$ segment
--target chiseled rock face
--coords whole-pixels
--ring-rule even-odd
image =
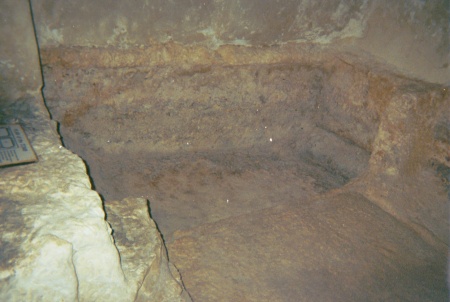
[[[56,133],[45,120],[45,113],[28,117],[22,117],[21,121],[39,158],[38,163],[0,169],[0,226],[2,230],[0,251],[2,260],[1,273],[1,301],[62,300],[109,300],[115,297],[129,298],[124,277],[120,266],[119,257],[110,234],[111,230],[104,218],[101,199],[91,188],[84,164],[80,158],[59,145]],[[30,107],[29,112],[43,110],[35,105],[42,100],[37,97],[21,104]],[[9,121],[6,115],[2,115],[2,122]]]
[[[0,18],[5,26],[0,27],[0,124],[20,124],[24,129],[38,157],[38,163],[0,168],[0,301],[134,301],[142,296],[147,301],[152,301],[148,291],[155,295],[155,301],[163,301],[164,293],[181,293],[181,287],[169,272],[165,251],[160,241],[152,241],[153,245],[146,245],[145,252],[141,251],[139,267],[147,267],[144,282],[134,278],[133,283],[144,284],[137,296],[137,286],[129,286],[127,266],[121,267],[120,257],[111,234],[111,229],[105,218],[102,202],[97,192],[93,191],[84,163],[78,156],[61,146],[55,123],[51,121],[40,92],[42,84],[39,62],[28,1],[7,0],[0,2]],[[146,215],[143,219],[140,230],[157,236],[157,230]],[[161,287],[165,283],[164,291],[158,290],[153,293],[153,285]],[[128,254],[121,247],[121,253]],[[176,301],[171,294],[170,301]]]
[[[183,289],[178,273],[167,261],[166,252],[157,228],[150,218],[145,200],[126,200],[108,205],[109,217],[114,227],[120,257],[111,234],[111,228],[106,221],[100,197],[91,187],[83,160],[60,145],[55,133],[41,108],[35,105],[42,100],[30,97],[22,106],[28,106],[28,112],[39,112],[21,120],[40,161],[36,163],[0,169],[0,260],[0,301],[184,301],[189,299]],[[0,122],[12,122],[2,111]],[[139,203],[140,207],[130,208],[129,203]],[[3,107],[9,110],[14,105]]]
[[[128,289],[136,293],[136,301],[190,301],[189,297],[183,289],[178,271],[167,261],[167,253],[160,234],[154,222],[149,215],[149,210],[146,199],[140,198],[127,198],[121,201],[108,201],[105,205],[108,220],[114,229],[114,235],[115,243],[120,253],[122,269],[128,284]]]

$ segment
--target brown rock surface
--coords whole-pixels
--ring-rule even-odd
[[[128,195],[147,198],[150,202],[152,215],[165,237],[171,262],[179,269],[186,287],[194,301],[443,301],[447,298],[446,275],[446,252],[448,245],[448,93],[445,87],[409,79],[394,74],[382,65],[327,50],[309,57],[301,53],[290,62],[276,61],[292,51],[290,47],[264,50],[271,63],[246,65],[220,61],[208,66],[179,67],[175,65],[130,67],[123,61],[118,69],[107,66],[118,62],[103,61],[102,66],[88,69],[84,62],[75,60],[67,66],[49,56],[50,65],[44,69],[47,80],[46,95],[49,107],[60,124],[66,144],[86,159],[98,190],[106,198],[105,202]],[[244,60],[246,54],[260,50],[229,47],[221,50],[224,57]],[[85,59],[95,58],[98,53],[87,51]]]
[[[44,53],[47,104],[55,119],[59,121],[66,145],[86,159],[98,190],[107,201],[127,196],[144,197],[150,201],[152,216],[158,224],[167,243],[170,259],[179,270],[194,301],[298,301],[361,301],[394,300],[431,301],[448,299],[445,278],[448,239],[448,133],[449,101],[447,88],[399,76],[377,62],[320,47],[291,45],[267,48],[224,46],[214,51],[171,43],[162,46],[140,50],[88,49],[50,49]],[[200,58],[205,58],[206,65],[199,65]],[[129,60],[137,54],[140,61]]]
[[[190,300],[177,275],[179,270],[193,301],[449,301],[445,270],[448,251],[448,196],[450,176],[450,109],[448,52],[448,1],[397,0],[349,1],[332,0],[306,1],[154,1],[113,2],[107,1],[5,1],[1,2],[0,57],[0,123],[19,123],[27,130],[40,162],[0,170],[0,259],[0,298],[6,300]],[[58,122],[64,145],[82,157],[88,165],[88,172],[80,159],[60,145],[54,123],[49,120],[40,92],[42,84],[34,33],[38,41],[45,86],[45,101],[54,121]],[[100,196],[91,189],[87,171],[104,200],[113,231],[106,222]],[[176,269],[166,260],[164,239]],[[163,232],[160,236],[152,218]],[[150,200],[151,216],[145,199]]]
[[[445,301],[447,296],[446,283],[445,254],[428,245],[410,229],[379,208],[361,194],[349,192],[336,193],[315,199],[308,206],[283,207],[260,211],[201,226],[190,230],[175,233],[174,241],[168,245],[171,259],[177,266],[194,301]]]

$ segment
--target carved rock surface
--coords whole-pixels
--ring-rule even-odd
[[[52,116],[61,123],[61,130],[68,146],[88,162],[97,188],[105,197],[105,203],[128,195],[143,196],[151,201],[154,218],[167,240],[170,260],[179,270],[193,301],[342,301],[444,301],[448,299],[445,276],[448,241],[448,133],[449,100],[446,87],[401,77],[372,61],[342,53],[305,51],[300,47],[289,45],[262,49],[254,47],[224,47],[217,50],[215,56],[198,48],[184,48],[174,43],[164,47],[166,61],[160,67],[149,50],[61,49],[46,52],[44,73],[49,83],[44,90]],[[213,58],[210,65],[177,66],[183,59]],[[127,60],[137,54],[140,61]]]
[[[136,301],[185,301],[190,300],[186,292],[183,292],[183,288],[177,269],[167,261],[167,252],[160,234],[154,222],[149,215],[149,210],[146,199],[141,198],[127,198],[121,201],[109,201],[105,206],[108,220],[112,225],[114,229],[113,237],[120,254],[121,266],[128,284],[128,289],[136,293]]]
[[[9,122],[13,119],[7,113],[20,105],[22,115],[18,116],[28,135],[39,160],[37,163],[4,168],[0,171],[1,221],[2,237],[0,250],[2,255],[1,292],[4,301],[18,301],[38,299],[49,300],[97,300],[128,296],[125,286],[125,280],[120,267],[119,256],[110,235],[111,230],[104,218],[101,199],[97,193],[93,191],[83,162],[80,158],[61,146],[42,103],[42,99],[37,95],[20,102],[16,102],[2,108],[2,123]]]
[[[0,227],[2,231],[0,245],[0,300],[5,301],[127,301],[185,301],[180,296],[183,288],[173,276],[179,274],[174,270],[172,275],[166,256],[166,252],[156,227],[148,215],[148,209],[145,202],[128,216],[119,210],[125,202],[114,207],[110,204],[111,219],[117,227],[116,236],[120,257],[111,235],[111,229],[105,218],[100,197],[92,188],[83,162],[79,157],[57,144],[55,133],[49,128],[31,129],[39,123],[28,120],[26,129],[30,134],[31,142],[39,158],[39,162],[33,164],[4,168],[0,172]],[[136,236],[138,244],[143,244],[139,247],[127,244],[132,241],[130,236]],[[29,101],[40,101],[36,98]]]
[[[2,1],[0,5],[0,17],[8,26],[2,26],[0,32],[0,124],[21,124],[39,158],[36,163],[0,168],[0,301],[135,301],[163,301],[166,293],[174,293],[168,296],[169,301],[175,301],[175,292],[181,293],[181,287],[170,273],[153,275],[169,267],[160,240],[152,251],[150,246],[140,255],[143,262],[147,261],[149,269],[144,282],[134,279],[134,283],[139,282],[144,284],[138,294],[136,286],[129,286],[127,267],[122,268],[119,254],[111,234],[111,228],[106,220],[101,198],[92,188],[83,160],[62,146],[56,127],[56,123],[51,121],[41,95],[42,82],[36,43],[28,1]],[[155,225],[150,223],[148,216],[143,217],[142,227],[149,227],[148,232],[157,236]],[[153,291],[153,286],[158,286],[164,290]]]
[[[388,301],[445,301],[447,296],[445,262],[445,254],[432,248],[405,225],[395,219],[357,192],[342,192],[316,199],[311,205],[264,210],[175,233],[175,240],[168,247],[172,261],[176,264],[185,281],[186,287],[195,301]]]
[[[0,47],[0,123],[21,123],[38,155],[39,163],[0,169],[0,301],[190,301],[178,273],[195,301],[447,301],[446,262],[448,251],[449,132],[449,95],[448,50],[448,1],[329,0],[233,1],[135,1],[131,3],[5,0],[0,3]],[[55,124],[50,120],[41,95],[44,74],[46,104],[64,137],[64,143],[88,163],[97,188],[106,198],[105,205],[92,187],[83,160],[61,146]],[[153,217],[165,231],[167,255]],[[152,217],[144,196],[154,204]],[[39,59],[36,38],[41,46]]]

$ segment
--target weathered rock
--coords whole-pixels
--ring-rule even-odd
[[[42,85],[38,55],[28,1],[3,1],[0,5],[1,20],[11,26],[2,26],[0,30],[0,124],[18,123],[23,127],[38,157],[38,163],[0,168],[0,301],[133,301],[142,297],[147,301],[163,301],[164,295],[173,289],[181,292],[181,288],[169,273],[155,276],[156,282],[152,283],[153,273],[164,270],[168,266],[163,247],[160,243],[153,252],[158,264],[147,273],[145,285],[138,295],[136,286],[130,287],[120,263],[120,257],[111,235],[111,228],[106,221],[101,198],[92,188],[84,163],[79,157],[62,146],[54,123],[50,118],[43,101],[40,89]],[[165,283],[166,288],[153,297],[153,287],[159,283]],[[157,232],[156,228],[146,220],[151,232]],[[147,249],[149,264],[151,251]]]
[[[128,195],[143,196],[151,200],[154,217],[170,244],[168,248],[171,260],[180,270],[187,288],[194,300],[207,301],[298,301],[313,301],[446,300],[445,259],[448,242],[448,201],[445,181],[439,180],[438,169],[448,178],[448,111],[449,97],[445,87],[399,76],[384,66],[371,60],[314,46],[285,45],[277,47],[240,47],[225,45],[213,51],[200,46],[184,46],[174,42],[140,49],[88,48],[57,47],[43,51],[44,73],[49,82],[45,92],[49,107],[55,119],[61,121],[61,130],[69,146],[89,162],[98,189],[110,200]],[[342,195],[317,199],[317,194],[330,189]],[[342,206],[332,221],[327,220],[337,204]],[[280,204],[289,205],[288,209],[273,207]],[[185,229],[172,238],[173,230]],[[314,268],[308,267],[306,261],[314,262]],[[306,225],[299,224],[298,219],[307,220]],[[325,251],[317,251],[316,241]]]
[[[112,195],[126,192],[151,199],[158,211],[166,207],[160,218],[167,229],[188,228],[170,237],[169,253],[194,299],[209,301],[311,301],[448,300],[445,276],[448,242],[449,120],[447,88],[394,75],[393,71],[435,83],[449,83],[448,62],[448,1],[375,0],[346,2],[337,0],[264,2],[247,0],[231,3],[227,0],[178,2],[138,1],[131,3],[30,1],[7,1],[1,3],[1,19],[7,26],[0,27],[0,123],[20,123],[29,136],[39,158],[39,163],[0,169],[0,183],[0,299],[7,301],[39,300],[98,301],[177,301],[190,300],[182,285],[177,271],[167,260],[163,243],[144,199],[107,200],[105,205],[115,234],[105,220],[101,199],[91,188],[83,161],[61,146],[54,123],[50,121],[39,91],[42,85],[30,7],[42,56],[48,105],[63,134],[67,143],[88,161],[97,185]],[[177,225],[165,218],[174,211]]]
[[[110,235],[111,230],[105,220],[100,197],[91,187],[84,164],[80,158],[58,144],[56,133],[43,119],[42,113],[36,117],[20,117],[40,162],[33,164],[4,168],[0,171],[1,175],[0,185],[2,214],[1,228],[8,231],[2,233],[2,263],[6,263],[2,270],[1,291],[4,301],[43,300],[79,299],[84,301],[101,300],[107,301],[116,297],[127,297],[126,283],[120,267],[119,256]],[[42,110],[42,106],[35,105],[42,100],[37,97],[26,103],[33,112]]]
[[[224,220],[213,224],[207,224],[191,230],[176,232],[174,241],[168,246],[170,256],[184,277],[186,287],[195,301],[447,301],[446,274],[446,250],[437,250],[426,243],[412,230],[389,215],[359,193],[344,192],[318,198],[311,205],[265,210]]]
[[[128,284],[128,289],[132,292],[136,292],[136,301],[186,301],[190,300],[186,292],[184,292],[178,272],[167,260],[167,252],[160,234],[154,222],[149,215],[149,208],[145,199],[141,198],[128,198],[121,201],[108,201],[105,205],[108,220],[111,224],[114,230],[113,236],[120,255],[121,266]]]
[[[373,149],[367,172],[353,185],[363,192],[373,201],[384,210],[408,225],[434,245],[440,245],[444,248],[448,243],[449,222],[448,217],[448,196],[449,182],[438,173],[439,167],[447,167],[450,162],[448,155],[450,150],[450,145],[436,135],[438,125],[448,123],[450,99],[446,88],[433,87],[425,84],[398,87],[396,94],[392,95],[391,99],[382,116],[377,135],[373,143]]]
[[[338,45],[347,51],[356,53],[364,51],[410,75],[433,82],[450,83],[448,60],[449,29],[448,25],[449,13],[448,0],[426,1],[398,0],[394,3],[388,0],[355,1],[327,0],[281,0],[274,2],[269,1],[245,0],[234,2],[223,0],[198,0],[186,2],[154,1],[138,1],[130,3],[85,0],[74,3],[40,0],[32,2],[38,39],[42,49],[77,46],[91,48],[112,47],[131,50],[160,45],[173,42],[185,45],[202,45],[211,50],[223,45],[238,45],[264,47],[289,43],[315,43],[323,45]],[[167,53],[163,50],[156,59],[164,59]]]
[[[126,216],[124,223],[119,216],[114,221],[118,226],[116,233],[119,250],[123,255],[119,256],[111,236],[111,230],[105,219],[100,198],[96,192],[91,190],[88,177],[82,160],[67,150],[49,142],[37,132],[32,142],[40,161],[35,164],[9,168],[1,170],[0,191],[1,189],[0,209],[2,236],[0,249],[2,261],[1,282],[1,301],[33,301],[37,300],[54,301],[114,301],[178,301],[185,301],[180,295],[183,288],[173,276],[177,273],[175,269],[171,274],[165,250],[155,226],[148,217],[147,208],[136,210],[138,228],[125,220],[134,218]],[[152,240],[149,244],[144,235],[139,243],[148,243],[140,247],[133,247],[140,252],[130,258],[130,249],[120,241],[122,228],[133,227],[134,232],[131,236],[139,236],[145,233]],[[136,268],[143,269],[142,274],[129,275]],[[111,212],[118,211],[119,207],[111,208]]]

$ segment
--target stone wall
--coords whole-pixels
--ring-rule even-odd
[[[177,271],[169,266],[163,244],[155,225],[150,218],[146,203],[128,215],[141,217],[139,225],[147,235],[140,238],[140,245],[146,247],[137,254],[133,253],[136,241],[128,240],[126,245],[120,245],[120,252],[131,256],[134,261],[134,271],[140,272],[131,276],[114,243],[110,225],[106,221],[101,198],[92,188],[85,165],[79,157],[63,147],[56,129],[56,123],[51,121],[41,95],[42,79],[37,46],[28,1],[7,0],[0,3],[0,84],[0,124],[18,124],[23,127],[38,157],[37,163],[0,168],[0,301],[160,301],[184,301],[183,291]],[[122,213],[115,221],[124,231],[131,226],[125,221],[127,213]]]
[[[22,1],[18,3],[15,1],[2,1],[2,6],[0,12],[0,18],[1,22],[0,31],[0,96],[2,103],[8,100],[16,99],[26,95],[38,92],[42,84],[42,80],[37,49],[36,39],[29,11],[29,5],[27,1]]]
[[[86,47],[142,48],[172,42],[188,45],[201,45],[214,49],[224,45],[238,45],[264,47],[289,43],[314,43],[336,47],[354,53],[366,52],[412,76],[438,83],[450,83],[448,60],[449,33],[448,29],[449,11],[447,0],[424,1],[416,0],[403,0],[394,2],[387,0],[361,0],[345,1],[339,0],[301,1],[289,0],[267,1],[246,0],[242,1],[207,0],[183,1],[163,1],[151,0],[130,2],[92,1],[85,0],[74,2],[43,0],[45,1],[31,1],[34,14],[40,47],[44,48],[81,46]]]
[[[413,0],[298,1],[290,0],[268,1],[245,0],[239,1],[212,0],[183,2],[150,0],[131,2],[82,0],[77,2],[42,0],[19,1],[6,0],[0,6],[0,124],[18,123],[24,128],[39,158],[37,163],[0,169],[0,301],[62,300],[75,301],[189,300],[176,270],[167,260],[162,240],[149,214],[145,199],[108,202],[109,221],[115,231],[113,239],[100,196],[92,189],[83,161],[61,145],[55,122],[50,119],[41,94],[43,83],[35,34],[35,27],[42,61],[47,69],[59,66],[62,71],[73,66],[89,73],[91,67],[122,68],[124,83],[135,75],[154,78],[150,68],[157,66],[183,66],[173,72],[202,74],[206,65],[289,64],[301,61],[308,65],[322,59],[318,52],[328,49],[341,51],[343,55],[335,58],[341,65],[368,60],[376,60],[405,75],[440,84],[450,84],[448,61],[448,0],[425,1]],[[445,219],[447,206],[442,185],[435,185],[435,176],[428,169],[417,178],[425,154],[434,170],[448,169],[443,163],[448,163],[448,114],[439,108],[448,108],[448,90],[435,85],[422,84],[405,88],[389,102],[387,110],[380,120],[367,175],[351,185],[402,222],[412,221],[409,226],[430,244],[444,250],[447,246],[448,223]],[[84,114],[93,105],[81,97],[87,107],[75,113]],[[147,67],[149,71],[141,74],[133,67]],[[382,107],[382,92],[373,96]],[[437,204],[428,210],[430,200]],[[93,93],[103,92],[98,88],[92,88]],[[162,75],[163,80],[171,80],[169,76]],[[131,202],[137,207],[126,207]],[[421,191],[424,186],[432,189]],[[416,188],[417,181],[423,186]],[[104,95],[95,95],[102,100]]]

